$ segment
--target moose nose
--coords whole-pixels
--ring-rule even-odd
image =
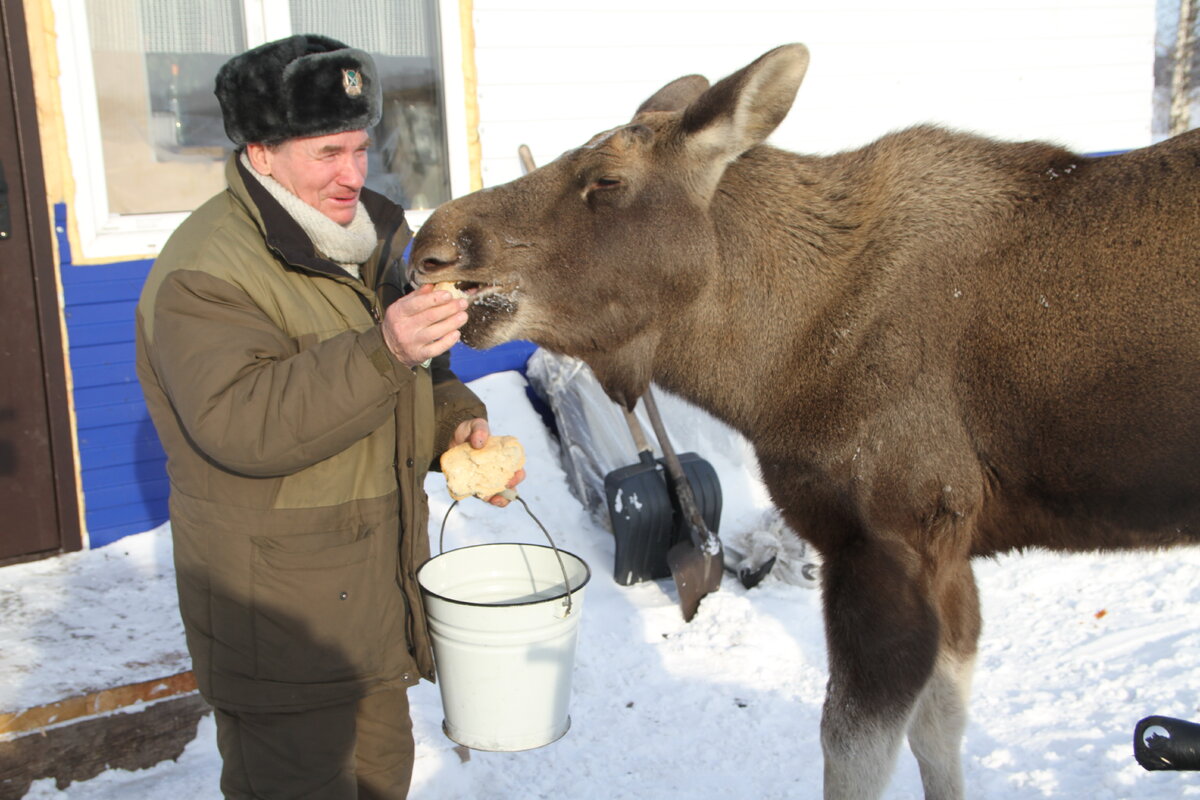
[[[422,242],[419,235],[417,240],[414,244],[408,263],[408,278],[410,283],[417,284],[417,278],[427,278],[438,272],[456,265],[459,261],[459,249],[451,242],[447,241],[438,243],[429,241]]]
[[[420,247],[419,252],[414,253],[413,263],[417,272],[423,275],[429,275],[452,267],[458,263],[460,255],[457,247],[451,242],[444,242],[440,243],[430,243]]]

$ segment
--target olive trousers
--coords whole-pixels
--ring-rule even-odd
[[[218,747],[223,761],[221,788],[226,800],[402,800],[407,796],[414,764],[414,741],[406,687],[380,689],[355,702],[303,712],[267,713],[214,709]]]

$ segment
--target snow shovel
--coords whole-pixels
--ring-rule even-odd
[[[679,504],[687,536],[676,543],[667,551],[667,562],[679,594],[681,609],[685,622],[690,622],[697,612],[700,601],[709,594],[719,590],[724,570],[724,555],[720,539],[707,526],[699,510],[696,499],[679,459],[670,442],[652,393],[648,386],[643,400],[661,447],[675,498]]]
[[[718,476],[714,468],[709,463],[693,453],[683,453],[678,456],[702,517],[712,535],[717,537],[723,498]],[[754,588],[770,573],[777,560],[776,554],[756,565],[741,553],[722,543],[724,569],[736,576],[746,589]],[[681,501],[676,492],[671,491],[675,521],[672,545],[691,537],[690,528]],[[665,427],[652,396],[647,404],[648,415],[657,430],[661,429],[660,439],[665,437]],[[636,417],[626,411],[631,427],[638,426],[634,434],[636,440],[641,433]],[[665,442],[662,446],[665,454],[671,442]],[[658,461],[664,468],[668,466],[665,458]]]
[[[683,516],[662,474],[663,459],[656,459],[634,412],[621,408],[638,451],[639,462],[616,469],[604,476],[604,487],[610,523],[615,540],[614,579],[619,585],[630,585],[643,581],[669,577],[671,572],[667,559],[668,550],[684,535]],[[704,518],[712,531],[718,529],[722,505],[721,487],[715,469],[706,461],[692,452],[677,456]]]

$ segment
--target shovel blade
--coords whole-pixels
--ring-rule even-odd
[[[605,491],[610,523],[615,540],[614,579],[617,584],[626,586],[644,581],[667,577],[671,574],[666,557],[675,531],[675,513],[667,487],[652,458],[642,463],[629,465],[613,471],[605,476]]]
[[[724,569],[723,556],[717,539],[716,553],[709,553],[706,548],[696,545],[690,537],[671,547],[667,554],[667,561],[678,592],[681,611],[685,622],[690,622],[697,612],[701,600],[709,594],[719,589]]]
[[[613,574],[616,583],[627,586],[644,581],[672,577],[667,557],[669,549],[678,542],[690,541],[689,527],[664,471],[662,460],[643,453],[641,462],[616,469],[605,476],[605,493],[610,522],[616,545]],[[719,479],[712,465],[694,453],[684,453],[679,457],[708,529],[716,533],[719,526],[723,501]]]

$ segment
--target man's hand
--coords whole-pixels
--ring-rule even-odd
[[[467,320],[467,299],[453,299],[446,291],[434,291],[431,285],[426,285],[394,301],[386,310],[381,326],[385,343],[398,360],[411,368],[449,350],[460,338],[459,329]]]
[[[459,423],[453,435],[453,445],[458,445],[469,441],[472,448],[481,449],[485,446],[490,436],[490,428],[487,420],[482,418],[477,418]],[[509,489],[515,489],[518,484],[525,479],[526,473],[524,469],[519,469],[507,485]],[[488,503],[502,508],[508,505],[510,500],[502,495],[498,494],[488,499]]]

